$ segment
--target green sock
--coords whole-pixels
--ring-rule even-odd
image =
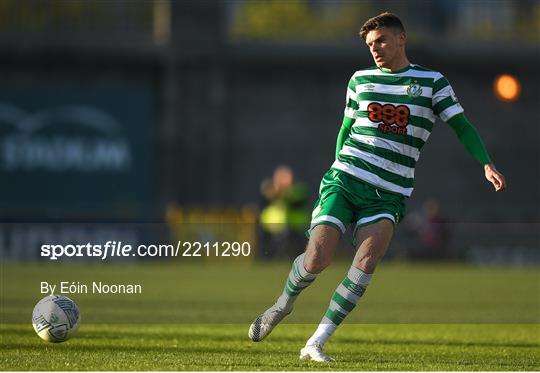
[[[283,291],[276,303],[277,308],[288,311],[292,310],[293,304],[296,299],[302,290],[308,287],[315,279],[317,275],[306,271],[303,264],[304,262],[305,253],[303,253],[294,260],[291,271],[290,272]]]
[[[366,289],[371,279],[372,274],[368,274],[351,265],[347,275],[339,285],[335,291],[332,297],[328,308],[316,331],[306,344],[310,345],[317,341],[322,345],[327,341],[344,319],[354,308]]]

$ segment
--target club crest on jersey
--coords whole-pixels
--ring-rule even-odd
[[[415,81],[408,86],[406,92],[407,90],[407,95],[410,97],[419,97],[422,93],[422,87]]]

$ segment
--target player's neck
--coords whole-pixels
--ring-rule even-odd
[[[403,70],[407,68],[410,64],[410,63],[408,59],[405,55],[395,61],[393,61],[387,66],[383,67],[384,70],[391,72],[395,72]]]

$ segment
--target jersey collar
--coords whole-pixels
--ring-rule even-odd
[[[410,64],[405,67],[401,69],[397,70],[392,70],[382,67],[378,67],[379,70],[385,73],[392,74],[396,74],[404,72],[408,70],[412,67],[412,64]]]

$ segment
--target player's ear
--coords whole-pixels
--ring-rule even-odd
[[[405,32],[400,32],[398,36],[400,46],[401,45],[405,45],[406,43],[406,36]]]

